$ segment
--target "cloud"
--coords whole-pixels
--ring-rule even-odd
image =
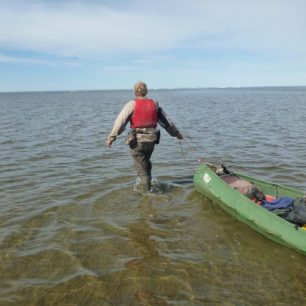
[[[56,65],[51,61],[44,60],[38,59],[34,59],[23,57],[16,57],[0,54],[0,63],[18,63],[31,64],[35,64],[42,65],[40,64],[47,65]]]
[[[5,7],[1,9],[0,14],[1,25],[0,30],[0,46],[5,47],[20,49],[32,50],[54,54],[67,55],[95,55],[126,51],[141,52],[151,50],[163,50],[175,46],[187,33],[175,27],[177,21],[153,15],[145,15],[134,12],[123,12],[98,5],[80,5],[50,6],[39,5],[31,6],[22,5],[11,7]]]
[[[306,50],[305,42],[306,26],[304,15],[306,8],[306,2],[302,0],[294,0],[290,1],[282,0],[257,1],[239,0],[228,1],[224,0],[210,1],[183,0],[179,1],[170,0],[156,1],[100,1],[24,1],[20,0],[11,2],[1,1],[0,20],[0,47],[8,49],[27,50],[63,56],[98,57],[120,54],[151,54],[178,48],[219,49],[225,50],[229,49],[244,50],[251,52],[266,52],[297,53],[303,54]]]
[[[69,61],[66,59],[53,59],[51,60],[39,58],[14,56],[10,56],[3,54],[0,53],[0,63],[11,64],[24,64],[37,65],[50,66],[57,67],[70,66],[68,67],[76,66],[80,66],[81,64],[77,62],[73,59]]]

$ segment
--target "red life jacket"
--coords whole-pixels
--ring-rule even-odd
[[[158,118],[157,111],[158,110],[156,102],[154,100],[147,98],[143,98],[145,99],[135,99],[134,110],[133,114],[130,120],[131,122],[131,128],[155,128],[157,125]]]

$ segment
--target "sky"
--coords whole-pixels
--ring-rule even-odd
[[[129,89],[139,80],[145,81],[149,88],[239,87],[260,86],[306,86],[306,0],[117,0],[0,0],[0,92],[21,91]]]

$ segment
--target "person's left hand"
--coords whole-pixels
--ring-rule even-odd
[[[184,139],[181,133],[178,133],[177,138],[180,140]]]

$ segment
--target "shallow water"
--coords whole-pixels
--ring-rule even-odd
[[[236,305],[306,305],[306,256],[274,243],[235,220],[194,190],[193,173],[198,166],[197,157],[203,157],[211,162],[224,163],[231,169],[304,190],[306,186],[305,142],[306,88],[254,88],[242,89],[156,90],[151,92],[186,137],[182,143],[162,132],[161,144],[157,146],[152,159],[157,193],[143,197],[133,191],[135,177],[131,159],[124,141],[124,136],[118,138],[111,149],[105,147],[104,142],[120,109],[131,96],[131,91],[115,91],[0,94],[0,276],[0,305]]]

